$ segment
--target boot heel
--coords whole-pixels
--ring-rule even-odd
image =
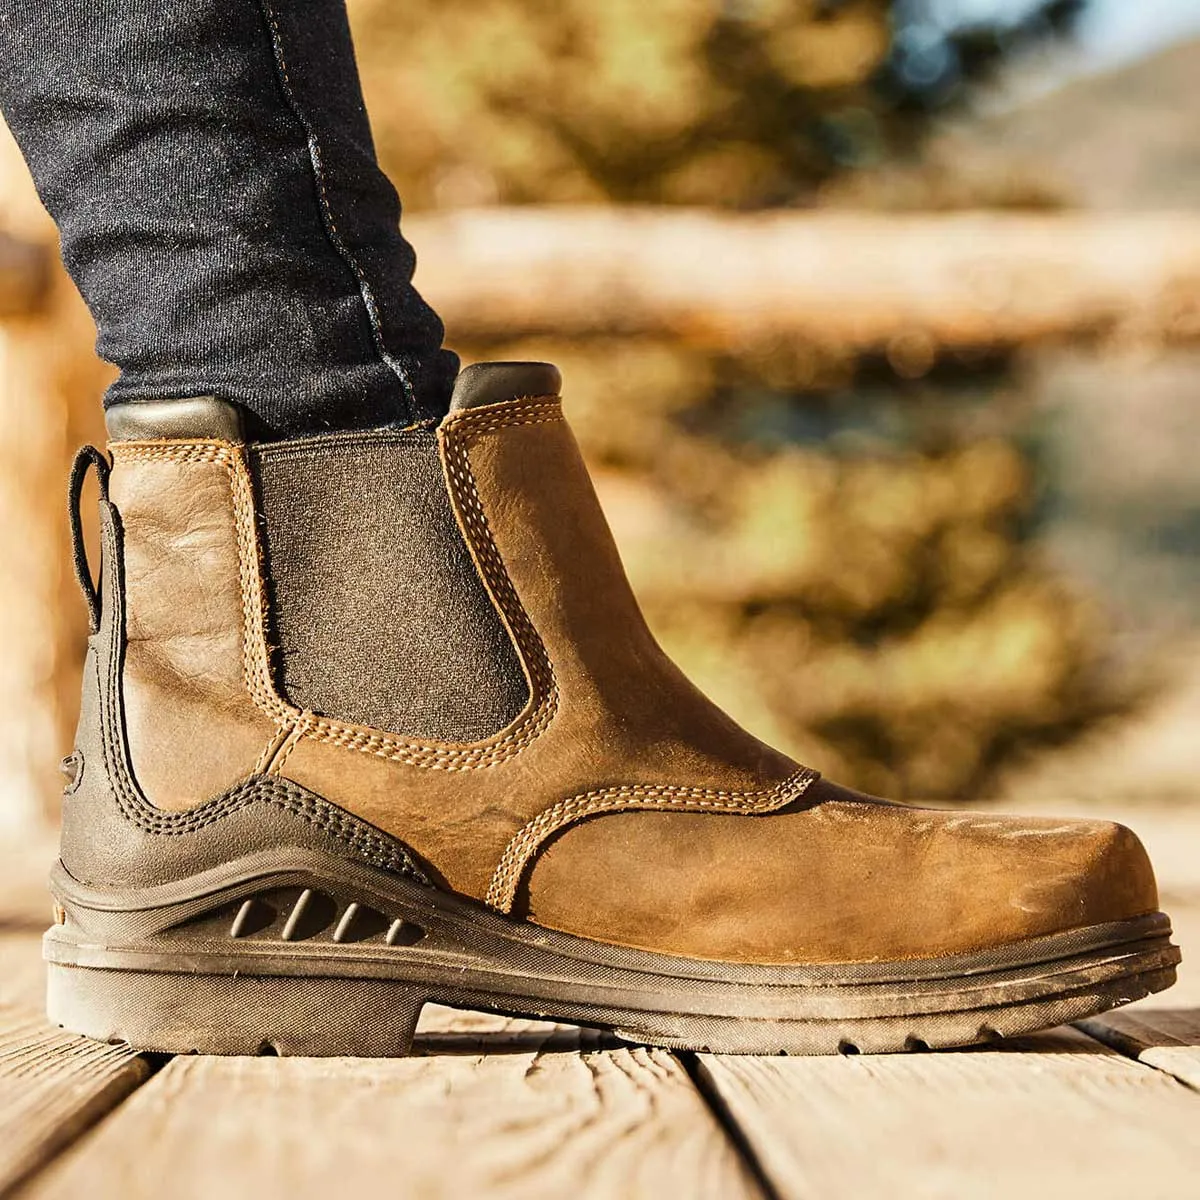
[[[414,994],[409,985],[394,980],[165,973],[70,966],[49,962],[47,1008],[50,1020],[69,1030],[102,1041],[128,1044],[135,1049],[154,1052],[241,1055],[392,1057],[409,1055],[425,997]]]

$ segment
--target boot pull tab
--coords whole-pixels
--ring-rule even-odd
[[[68,490],[68,508],[73,547],[74,571],[88,608],[90,633],[95,634],[100,630],[101,603],[88,561],[80,508],[83,487],[89,470],[95,467],[101,500],[107,503],[110,464],[102,452],[92,445],[84,445],[76,453],[71,469]]]

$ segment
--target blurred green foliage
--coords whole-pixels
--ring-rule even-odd
[[[451,329],[451,341],[466,357],[552,358],[565,368],[569,408],[650,620],[666,645],[698,682],[753,730],[848,783],[910,797],[985,796],[1002,768],[1033,748],[1066,739],[1118,704],[1100,669],[1103,637],[1090,611],[1046,573],[1031,539],[1038,487],[1035,465],[999,422],[976,419],[996,410],[1009,386],[1007,363],[961,364],[943,384],[940,349],[922,344],[866,364],[832,348],[750,346],[735,360],[695,346],[639,338],[484,346]],[[801,0],[444,0],[428,4],[350,0],[365,85],[382,160],[411,208],[526,202],[679,203],[738,208],[804,203],[825,183],[910,147],[925,127],[930,99],[900,80],[895,21],[903,4]],[[955,87],[1002,56],[1006,43],[995,35],[992,53],[960,58]],[[975,27],[945,31],[946,46],[983,44]],[[1048,31],[1067,18],[1062,5],[1045,7]],[[900,408],[900,434],[877,417]]]
[[[873,166],[919,142],[931,110],[953,102],[1008,54],[1070,26],[1081,0],[1042,0],[1013,18],[1010,5],[997,5],[992,16],[955,17],[956,5],[928,0],[567,0],[446,0],[398,5],[389,0],[349,0],[381,157],[408,205],[595,201],[703,204],[742,209],[805,202],[822,183],[849,169]]]
[[[840,168],[836,147],[853,124],[874,125],[870,81],[885,61],[889,45],[887,5],[876,0],[833,6],[809,0],[652,0],[453,0],[398,6],[387,0],[358,0],[355,7],[360,55],[373,110],[396,116],[376,122],[381,153],[408,203],[630,201],[755,206],[787,202]]]

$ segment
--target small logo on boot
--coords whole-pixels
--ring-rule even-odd
[[[84,764],[83,753],[76,749],[70,754],[62,759],[59,765],[60,772],[68,779],[63,791],[63,795],[70,795],[76,791],[82,779]]]

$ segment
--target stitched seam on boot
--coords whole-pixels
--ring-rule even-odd
[[[109,450],[115,466],[118,462],[162,462],[219,465],[225,469],[230,484],[239,567],[239,580],[243,623],[242,646],[243,670],[246,686],[256,705],[277,725],[290,725],[301,717],[301,710],[283,701],[274,690],[266,652],[266,625],[265,592],[261,584],[261,564],[248,475],[239,448],[230,443],[203,441],[133,441],[110,443]]]
[[[107,669],[101,713],[101,741],[105,772],[122,816],[144,831],[155,835],[174,836],[190,834],[258,801],[276,806],[331,834],[359,858],[376,866],[407,875],[428,886],[431,882],[405,848],[354,815],[337,808],[320,797],[285,779],[250,779],[238,784],[221,796],[191,811],[173,812],[157,809],[143,796],[129,773],[126,751],[118,731],[121,696],[121,660],[111,643],[107,651]],[[104,530],[103,543],[106,561],[115,565],[119,548],[114,534]],[[110,594],[118,587],[114,573]]]
[[[487,587],[511,631],[531,683],[531,703],[521,718],[500,735],[471,745],[411,739],[319,716],[288,704],[275,689],[266,648],[266,600],[252,489],[241,445],[209,441],[132,441],[109,444],[114,461],[155,461],[220,464],[230,477],[243,607],[243,664],[247,687],[255,704],[277,725],[298,723],[301,737],[332,744],[412,766],[450,771],[482,769],[515,757],[547,728],[557,711],[559,696],[552,666],[544,646],[508,576],[486,518],[467,453],[472,438],[511,426],[547,423],[563,419],[558,398],[537,397],[465,412],[445,424],[440,431],[450,492]]]
[[[269,774],[281,774],[286,763],[306,733],[307,727],[307,720],[303,715],[292,728],[280,746],[277,754],[269,769]]]
[[[507,845],[494,874],[485,899],[487,905],[502,914],[510,914],[522,879],[535,853],[553,833],[587,816],[616,811],[689,809],[703,812],[750,815],[773,812],[799,798],[819,776],[819,772],[803,767],[771,788],[757,791],[735,791],[666,785],[631,785],[594,790],[560,801],[546,809],[520,829]]]
[[[254,769],[254,774],[259,775],[279,774],[279,764],[287,758],[296,735],[300,722],[279,725],[275,732],[268,740]]]
[[[269,767],[276,757],[282,744],[290,733],[288,726],[280,726],[268,739],[261,752],[252,770],[253,774],[258,775],[267,773]]]

